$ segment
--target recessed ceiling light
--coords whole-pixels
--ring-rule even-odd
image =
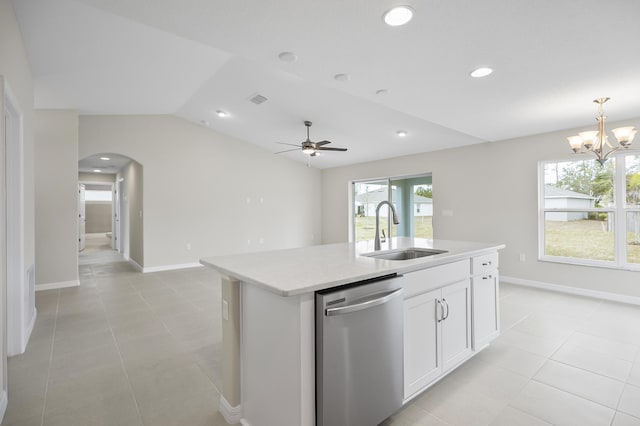
[[[481,67],[474,70],[470,73],[471,77],[478,78],[484,77],[490,75],[493,71],[493,69],[488,67]]]
[[[216,113],[217,116],[221,118],[229,117],[228,116],[229,114],[225,111],[221,110],[217,110]]]
[[[111,160],[110,159],[109,157],[100,157],[100,160],[107,161]]]
[[[408,6],[396,6],[385,13],[383,17],[385,23],[390,26],[401,26],[406,24],[413,18],[414,12],[412,8]]]
[[[278,56],[279,59],[284,62],[292,63],[298,60],[298,56],[295,53],[291,52],[281,52]]]
[[[349,74],[344,73],[341,73],[334,75],[334,79],[337,81],[343,82],[348,81],[352,78],[351,77]]]
[[[396,133],[398,137],[406,137],[408,134],[408,132],[403,130],[398,130]]]
[[[93,172],[97,173],[101,173],[103,171],[99,169],[93,169]]]
[[[375,94],[379,96],[383,96],[389,93],[387,89],[380,89],[376,91]]]
[[[206,126],[205,127],[209,125],[209,122],[206,120],[201,120],[200,122],[202,126]]]

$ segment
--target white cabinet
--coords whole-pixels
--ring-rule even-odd
[[[495,253],[484,255],[471,258],[472,290],[472,296],[473,350],[478,351],[487,345],[500,334],[499,295],[498,254]]]
[[[470,284],[468,276],[468,261],[463,261],[411,273],[405,274],[404,329],[404,395],[405,399],[423,389],[430,383],[472,355],[471,342],[471,303]],[[421,287],[425,292],[419,293]],[[457,282],[451,283],[452,278]]]

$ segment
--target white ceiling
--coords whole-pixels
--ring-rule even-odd
[[[101,153],[84,158],[79,160],[78,169],[79,172],[88,173],[116,174],[126,165],[132,160],[128,157],[114,153]],[[100,172],[94,172],[94,170],[100,170]],[[104,160],[101,158],[108,158],[108,160]]]
[[[596,97],[612,97],[605,110],[612,121],[640,117],[640,58],[637,47],[640,36],[640,0],[406,0],[417,11],[414,20],[404,27],[387,27],[382,21],[382,13],[399,2],[382,0],[13,0],[34,75],[36,108],[74,108],[85,114],[173,114],[247,141],[276,153],[284,148],[275,142],[299,143],[306,138],[303,120],[312,120],[311,140],[330,139],[334,146],[350,148],[346,153],[327,153],[311,160],[314,166],[323,168],[594,124]],[[492,76],[473,80],[468,73],[482,64],[495,68]],[[277,58],[282,51],[296,52],[299,61],[287,64]],[[269,99],[258,107],[247,100],[257,92]],[[352,75],[350,81],[338,82],[332,77],[340,72]],[[306,162],[304,154],[293,152],[280,155]],[[232,114],[223,120],[213,113],[220,108]],[[407,130],[410,136],[398,139],[396,130]],[[375,95],[378,89],[388,89],[387,95]]]

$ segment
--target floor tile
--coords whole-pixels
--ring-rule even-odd
[[[499,341],[494,341],[489,347],[485,349],[476,356],[484,361],[501,367],[529,378],[533,377],[542,366],[546,362],[547,358],[523,350]]]
[[[526,413],[510,406],[507,406],[490,425],[493,426],[548,426],[552,424],[543,421],[543,420]]]
[[[618,411],[616,414],[611,426],[640,426],[640,418],[637,418]]]
[[[534,377],[534,380],[581,397],[616,410],[621,393],[624,388],[624,383],[620,381],[603,376],[581,369],[554,361],[549,360]]]
[[[203,372],[196,362],[190,358],[177,357],[159,362],[155,364],[143,366],[128,371],[129,379],[137,402],[143,415],[150,415],[169,400],[175,399],[179,394],[179,398],[187,399],[207,390],[215,389],[213,383]]]
[[[509,344],[520,349],[545,357],[550,357],[563,343],[565,339],[557,338],[547,338],[541,337],[524,332],[517,329],[512,329],[503,333],[500,337],[500,342]]]
[[[182,399],[179,394],[174,398],[165,401],[165,403],[157,406],[154,410],[142,413],[145,425],[162,426],[228,426],[223,417],[217,410],[220,395],[215,389],[211,389]]]
[[[609,355],[613,357],[632,362],[634,361],[638,352],[638,346],[633,344],[613,340],[603,337],[580,332],[575,332],[566,340],[566,345],[570,345],[585,348],[605,355]]]
[[[441,420],[414,404],[410,404],[389,418],[382,422],[380,426],[414,426],[412,425],[421,426],[445,426],[449,424]]]
[[[595,426],[609,425],[614,416],[614,410],[571,394],[531,380],[511,405],[515,408],[555,425],[562,426],[566,425]]]
[[[82,373],[69,377],[59,377],[49,382],[47,393],[47,411],[53,411],[80,404],[87,398],[104,397],[115,395],[130,395],[130,389],[127,376],[122,365],[110,365],[108,366],[87,370]]]
[[[640,387],[635,386],[633,385],[627,384],[624,389],[618,408],[618,410],[635,417],[640,418]]]
[[[439,383],[417,398],[414,403],[419,407],[423,409],[439,419],[451,424],[460,425],[488,425],[504,408],[507,404],[504,402],[495,400],[484,395],[480,392],[474,391],[464,386],[451,385],[451,381],[446,381]]]
[[[552,357],[551,359],[567,364],[621,381],[626,382],[632,367],[632,363],[624,360],[618,359],[610,355],[606,355],[598,352],[593,349],[574,345],[563,345]]]

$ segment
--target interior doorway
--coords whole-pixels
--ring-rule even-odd
[[[80,160],[78,166],[78,182],[84,186],[84,204],[78,207],[78,217],[84,220],[84,249],[79,251],[79,263],[81,270],[88,265],[109,262],[126,261],[139,270],[143,270],[144,264],[143,236],[142,191],[142,165],[133,159],[123,155],[114,153],[98,153]],[[79,222],[79,233],[82,224]]]

